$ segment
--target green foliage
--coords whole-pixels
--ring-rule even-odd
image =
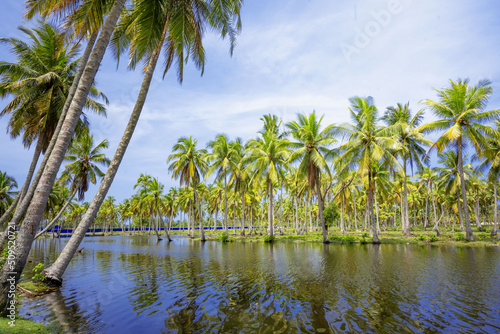
[[[229,237],[227,233],[223,233],[215,238],[217,239],[215,240],[219,240],[223,242],[228,242],[230,241]]]
[[[464,241],[465,239],[465,237],[463,233],[455,233],[455,240],[458,241]]]
[[[366,238],[367,238],[369,237],[367,233],[365,233],[361,236],[362,238],[363,239],[359,242],[362,244],[366,244],[367,243]]]
[[[422,241],[426,240],[425,239],[425,236],[422,234],[418,236],[417,239],[417,240]]]
[[[354,236],[346,235],[347,236],[343,236],[339,238],[342,242],[343,243],[352,244],[356,242],[357,240],[358,239]]]
[[[263,239],[264,241],[264,242],[268,243],[272,243],[273,242],[275,237],[273,236],[275,235],[265,235]]]
[[[429,240],[431,243],[434,242],[438,241],[438,239],[436,235],[434,234],[430,234],[429,236]]]
[[[43,270],[44,266],[44,264],[42,263],[40,263],[31,270],[35,273],[32,278],[34,282],[35,281],[43,281],[47,278],[41,274]]]
[[[334,202],[332,200],[324,210],[323,214],[324,216],[325,224],[328,226],[332,226],[334,222],[339,220],[340,218],[340,211],[337,204]]]

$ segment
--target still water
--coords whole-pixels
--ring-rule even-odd
[[[82,242],[83,254],[77,254],[65,273],[63,285],[60,291],[33,299],[25,299],[20,309],[21,316],[44,322],[67,333],[338,333],[426,333],[431,332],[460,333],[500,333],[500,251],[499,247],[465,248],[406,245],[335,245],[280,243],[274,244],[201,242],[178,238],[171,243],[144,236],[110,236],[87,238]],[[31,265],[53,262],[67,240],[37,240],[30,256]]]

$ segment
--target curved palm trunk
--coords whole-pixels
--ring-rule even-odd
[[[13,295],[8,293],[12,282],[17,283],[25,265],[34,238],[42,217],[52,187],[68,147],[87,97],[117,21],[126,0],[116,0],[107,16],[98,39],[83,73],[81,79],[58,138],[36,190],[27,212],[26,217],[21,225],[14,250],[14,266],[10,267],[6,264],[0,274],[0,314],[7,314],[7,308]]]
[[[57,284],[62,284],[62,276],[83,238],[87,229],[95,218],[100,207],[114,179],[132,136],[142,110],[153,75],[156,64],[163,44],[159,43],[153,53],[145,72],[139,95],[124,133],[113,158],[98,190],[90,206],[76,230],[55,262],[48,268],[44,271],[47,278]],[[166,35],[167,29],[165,24],[162,41]],[[116,0],[123,3],[126,0]]]
[[[474,239],[473,234],[470,223],[469,212],[467,201],[466,190],[465,179],[463,167],[462,144],[462,140],[461,136],[458,140],[458,163],[460,178],[461,186],[461,190],[463,202],[463,208],[465,224],[466,232],[466,239],[473,241]]]

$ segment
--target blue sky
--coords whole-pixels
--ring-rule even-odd
[[[137,129],[109,193],[120,201],[134,193],[133,186],[140,173],[150,173],[168,187],[178,185],[167,172],[166,159],[178,137],[193,135],[202,147],[218,133],[225,133],[232,139],[238,136],[245,140],[255,137],[262,124],[259,118],[264,114],[272,113],[282,117],[285,122],[295,118],[296,113],[316,111],[324,116],[324,124],[349,121],[348,97],[372,95],[381,113],[388,106],[409,101],[414,111],[424,108],[420,101],[437,97],[433,88],[446,88],[450,79],[469,78],[474,85],[480,79],[490,79],[495,93],[487,108],[500,109],[500,23],[497,18],[500,11],[500,4],[493,0],[400,0],[380,1],[276,0],[272,1],[254,0],[245,3],[242,15],[243,29],[233,56],[229,57],[229,42],[209,33],[205,39],[207,61],[203,78],[193,66],[188,66],[182,86],[177,83],[174,70],[161,79],[162,71],[157,71]],[[91,131],[98,140],[108,139],[111,143],[107,154],[112,157],[134,104],[141,81],[141,72],[127,71],[123,61],[117,71],[115,63],[108,52],[97,76],[98,87],[110,98],[107,119],[91,116]],[[11,140],[5,133],[7,117],[0,118],[0,170],[23,182],[33,151],[24,149],[20,140]],[[22,22],[23,5],[21,1],[3,0],[0,15],[0,37],[23,37],[16,27],[20,25],[32,26],[33,22]],[[0,45],[0,60],[14,61],[5,45]],[[93,185],[85,199],[90,201],[97,188]],[[427,111],[426,120],[433,120],[432,115]],[[8,101],[0,101],[2,109]]]

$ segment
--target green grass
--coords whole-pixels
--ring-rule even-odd
[[[0,317],[0,333],[19,334],[33,334],[37,333],[42,334],[51,333],[55,333],[55,331],[51,330],[46,326],[42,324],[29,320],[21,318],[16,316],[14,326],[12,326],[8,323],[12,320],[8,319],[10,318]]]

